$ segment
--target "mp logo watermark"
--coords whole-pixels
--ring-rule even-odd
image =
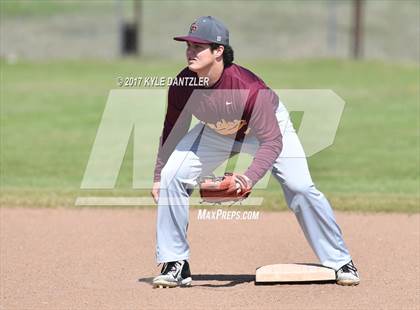
[[[261,90],[256,97],[255,108],[251,111],[236,108],[247,104],[236,104],[247,101],[249,90],[214,90],[198,89],[193,92],[173,127],[163,144],[160,139],[166,110],[167,91],[163,89],[114,89],[110,91],[91,151],[80,188],[84,190],[114,190],[131,137],[133,145],[132,180],[132,189],[151,189],[158,150],[161,158],[167,160],[173,153],[175,147],[181,143],[184,157],[176,167],[171,167],[169,176],[160,186],[167,186],[173,178],[185,173],[185,166],[199,154],[200,169],[192,173],[194,179],[187,182],[192,187],[196,186],[196,179],[202,174],[224,175],[229,159],[233,153],[237,155],[234,168],[234,172],[243,173],[249,167],[258,149],[258,141],[253,134],[253,119],[259,117],[256,109],[262,105],[273,104],[273,112],[276,116],[280,130],[283,134],[288,130],[296,130],[306,157],[312,156],[333,144],[345,104],[344,100],[331,90],[325,89],[304,89]],[[81,206],[93,205],[97,206],[114,205],[128,206],[135,205],[152,205],[155,201],[150,197],[118,197],[78,196],[75,204]],[[187,134],[182,122],[189,118],[183,114],[193,112],[197,105],[204,108],[207,102],[214,102],[226,105],[227,113],[210,122],[203,122],[198,119],[194,120]],[[298,129],[294,128],[290,118],[290,112],[299,112],[303,115]],[[243,205],[262,205],[263,197],[252,196],[242,202]],[[268,173],[253,188],[258,189],[266,189],[270,174]],[[301,157],[303,152],[282,152],[280,157]],[[246,124],[249,128],[241,139],[235,141],[235,134],[239,134]],[[206,131],[210,135],[220,137],[213,141],[198,138],[206,135]],[[190,198],[190,205],[200,205],[201,198]],[[189,134],[188,140],[182,138]]]

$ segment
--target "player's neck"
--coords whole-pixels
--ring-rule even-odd
[[[209,78],[208,87],[210,87],[214,85],[220,78],[223,72],[224,66],[222,61],[219,61],[214,63],[210,66],[198,72],[197,73],[198,77],[205,77]]]

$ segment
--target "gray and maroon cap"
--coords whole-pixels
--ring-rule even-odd
[[[180,36],[174,37],[174,40],[179,41],[189,41],[189,42],[206,44],[213,43],[218,43],[222,45],[229,45],[229,32],[223,23],[211,16],[201,16],[196,21],[191,24],[188,35],[184,36]]]

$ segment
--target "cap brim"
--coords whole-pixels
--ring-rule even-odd
[[[203,44],[208,44],[213,42],[206,40],[205,40],[192,36],[180,36],[172,38],[177,41],[184,41],[196,43]]]

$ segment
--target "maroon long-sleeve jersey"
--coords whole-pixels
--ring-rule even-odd
[[[261,179],[280,154],[282,147],[282,137],[275,114],[279,101],[277,95],[271,90],[266,85],[260,78],[250,71],[236,64],[232,65],[224,69],[220,79],[211,87],[190,85],[193,77],[198,82],[197,74],[186,68],[180,72],[176,79],[178,85],[172,84],[169,89],[167,110],[156,163],[154,177],[155,182],[160,180],[160,173],[166,162],[179,141],[187,132],[190,126],[193,115],[199,120],[218,134],[242,141],[246,135],[253,135],[259,140],[259,147],[250,166],[244,174],[251,179],[254,184]],[[184,80],[184,85],[180,85],[183,78],[189,78]],[[173,130],[177,134],[170,134]]]

